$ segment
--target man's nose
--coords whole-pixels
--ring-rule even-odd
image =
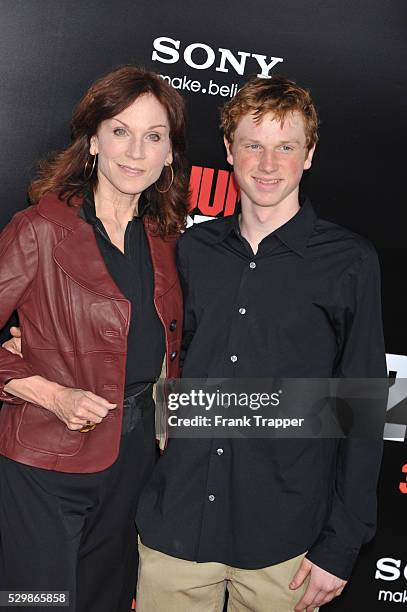
[[[278,159],[277,154],[273,151],[264,149],[262,153],[260,158],[259,169],[265,172],[275,172],[278,168]]]

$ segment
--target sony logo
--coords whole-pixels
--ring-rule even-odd
[[[402,571],[401,567],[402,563],[401,559],[396,559],[388,557],[385,557],[378,560],[376,566],[375,579],[379,579],[387,581],[391,581],[398,580],[402,574],[407,581],[407,564]]]
[[[186,64],[192,68],[199,70],[205,70],[210,68],[217,62],[216,71],[221,72],[229,72],[230,67],[234,69],[239,75],[244,75],[246,64],[248,58],[253,58],[257,64],[256,69],[261,68],[257,76],[271,79],[270,72],[276,64],[283,62],[283,58],[277,57],[272,57],[268,58],[264,55],[239,51],[235,53],[228,49],[222,48],[215,50],[207,44],[197,42],[187,45],[183,52],[183,58]],[[153,40],[153,47],[152,60],[168,64],[178,63],[180,56],[179,50],[181,45],[181,41],[168,37],[161,36]],[[193,60],[193,53],[198,49],[202,50],[199,54],[199,61],[196,54]],[[217,57],[217,52],[219,52],[218,60]]]

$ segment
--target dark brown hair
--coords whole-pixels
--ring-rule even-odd
[[[152,94],[164,107],[168,116],[173,157],[174,182],[166,193],[159,193],[153,185],[145,190],[150,205],[146,213],[157,225],[158,232],[163,236],[178,233],[185,225],[188,203],[188,184],[187,165],[185,156],[186,142],[185,130],[186,122],[184,102],[180,94],[156,74],[132,65],[120,67],[97,80],[86,93],[75,110],[71,124],[71,145],[65,149],[54,153],[39,163],[39,175],[30,185],[29,194],[31,202],[36,203],[46,192],[55,191],[70,205],[75,205],[89,187],[94,188],[97,183],[97,172],[93,172],[89,180],[84,177],[84,168],[89,156],[90,138],[95,135],[101,122],[118,114],[124,110],[138,97],[145,94]],[[165,167],[157,183],[157,189],[164,190],[170,185],[171,173],[169,168]]]
[[[309,91],[300,87],[296,83],[281,76],[274,76],[270,79],[256,77],[249,80],[237,93],[231,100],[226,103],[221,112],[221,126],[228,141],[232,144],[235,131],[240,120],[247,114],[253,114],[256,121],[260,122],[266,114],[272,113],[282,124],[289,113],[297,111],[302,115],[306,137],[306,146],[309,151],[318,141],[318,116]]]

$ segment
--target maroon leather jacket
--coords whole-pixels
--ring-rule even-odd
[[[0,235],[0,327],[4,326],[13,311],[18,310],[22,335],[23,359],[0,347],[0,400],[4,401],[0,414],[0,454],[25,464],[63,472],[98,472],[110,466],[117,458],[121,432],[127,339],[131,306],[118,289],[107,270],[95,239],[93,227],[78,215],[80,206],[70,207],[50,192],[36,205],[17,213]],[[71,430],[50,411],[5,393],[4,386],[9,380],[39,375],[65,386],[89,390],[117,405],[92,432],[86,433]],[[179,358],[182,329],[182,296],[175,263],[175,238],[165,240],[156,234],[152,222],[145,218],[144,224],[150,249],[154,274],[154,303],[165,330],[166,346],[166,375],[171,378],[179,376]]]

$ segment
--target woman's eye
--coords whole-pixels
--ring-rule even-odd
[[[113,130],[114,135],[119,136],[123,136],[127,134],[126,130],[123,128],[118,127]]]
[[[161,137],[160,134],[156,133],[152,133],[148,135],[148,137],[149,139],[155,142],[157,142],[159,141]]]

